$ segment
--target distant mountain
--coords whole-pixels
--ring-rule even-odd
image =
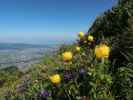
[[[31,44],[17,43],[0,43],[0,50],[11,49],[19,49],[32,48],[50,48],[54,46],[50,45],[39,45]]]

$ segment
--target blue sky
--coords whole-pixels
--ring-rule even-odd
[[[89,28],[92,24],[96,17],[101,14],[107,9],[112,7],[116,2],[118,0],[0,0],[0,42],[6,42],[31,43],[42,44],[59,42],[70,41],[75,39],[76,34],[80,31],[87,32]]]

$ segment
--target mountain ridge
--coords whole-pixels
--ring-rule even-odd
[[[21,43],[0,43],[0,50],[9,49],[19,49],[32,48],[50,48],[54,45],[50,44],[52,45],[48,44],[43,44],[45,45],[41,44],[35,44]]]

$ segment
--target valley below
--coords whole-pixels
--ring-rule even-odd
[[[55,47],[51,45],[38,45],[22,44],[0,44],[0,69],[2,69],[6,67],[15,66],[22,70],[28,68],[28,66],[33,65],[31,64],[39,63],[41,61],[45,54],[46,54],[50,53],[54,51],[56,47]]]

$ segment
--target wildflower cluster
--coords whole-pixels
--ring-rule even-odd
[[[51,99],[56,100],[80,100],[84,99],[89,100],[98,100],[99,97],[101,99],[99,100],[104,100],[112,97],[110,90],[110,87],[112,83],[112,78],[110,74],[108,72],[109,69],[108,58],[110,54],[110,47],[103,43],[98,44],[100,45],[95,45],[95,47],[94,48],[90,46],[90,45],[94,44],[95,40],[95,36],[94,38],[93,35],[88,35],[85,39],[86,35],[82,32],[80,32],[78,36],[80,42],[81,40],[84,44],[88,44],[88,47],[86,48],[82,45],[77,43],[72,46],[70,50],[70,48],[62,49],[60,53],[56,55],[56,57],[53,61],[58,59],[58,63],[56,68],[55,64],[50,70],[49,63],[45,69],[42,68],[38,73],[35,73],[36,69],[34,71],[33,69],[33,74],[36,78],[27,85],[26,84],[25,92],[27,87],[28,89],[25,95],[29,96],[25,98],[32,99],[39,98],[43,100]],[[44,76],[42,72],[42,71],[44,71]],[[30,95],[28,94],[31,93]]]
[[[50,75],[48,79],[50,82],[51,89],[49,89],[51,94],[51,97],[55,99],[55,98],[58,99],[80,99],[87,98],[91,100],[98,99],[96,98],[106,99],[112,96],[109,93],[109,89],[112,82],[112,79],[110,75],[107,75],[109,67],[110,66],[107,67],[108,58],[110,53],[110,47],[107,45],[103,43],[98,44],[100,45],[96,45],[94,49],[90,47],[88,50],[88,53],[90,53],[89,49],[93,49],[93,54],[96,59],[93,61],[87,64],[84,64],[82,61],[88,62],[86,61],[90,60],[89,58],[85,59],[84,57],[86,57],[89,55],[85,54],[87,52],[82,52],[83,47],[77,44],[75,47],[75,44],[73,50],[64,50],[61,55],[61,59],[62,65],[60,66],[66,66],[61,69],[58,69],[55,74]],[[85,36],[86,36],[83,32],[80,32],[78,36],[79,36],[79,40],[84,41],[86,41],[89,43],[88,45],[94,43],[95,39],[92,35],[87,36],[87,39],[88,40],[85,40]],[[100,61],[99,63],[99,59],[101,59]],[[104,61],[103,63],[103,59],[105,59]],[[44,95],[46,94],[44,91]]]

